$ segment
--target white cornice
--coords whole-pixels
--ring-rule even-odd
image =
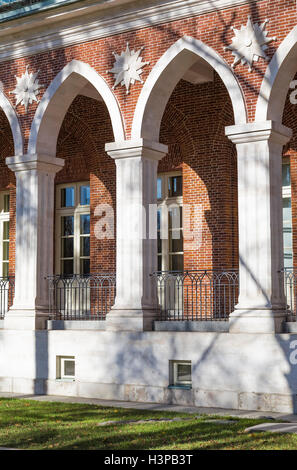
[[[85,0],[70,8],[66,7],[34,15],[2,24],[0,32],[0,62],[27,56],[96,39],[189,17],[197,16],[208,12],[230,8],[249,2],[249,0],[150,0],[132,2],[131,0],[106,0],[102,2]]]

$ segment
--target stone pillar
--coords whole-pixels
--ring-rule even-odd
[[[167,147],[161,144],[142,140],[136,141],[126,141],[122,143],[116,143],[106,144],[106,151],[116,161],[116,189],[117,193],[116,226],[116,281],[117,279],[115,304],[107,318],[107,328],[114,330],[123,330],[140,331],[152,329],[153,320],[156,314],[157,300],[157,291],[149,274],[157,270],[157,229],[156,225],[157,183],[157,172],[158,162],[167,152]]]
[[[281,332],[282,323],[285,319],[285,305],[284,288],[279,272],[283,267],[282,191],[282,146],[288,142],[292,134],[291,130],[279,123],[268,121],[261,123],[255,123],[226,127],[226,134],[232,142],[236,144],[238,168],[238,192],[240,287],[239,300],[234,312],[230,316],[230,332],[244,332],[267,333]]]
[[[4,328],[13,329],[41,329],[45,327],[45,322],[48,317],[48,283],[46,277],[53,273],[54,221],[54,182],[55,174],[64,166],[64,160],[44,155],[27,155],[6,158],[7,165],[16,175],[16,231],[15,294],[14,301],[4,320]]]

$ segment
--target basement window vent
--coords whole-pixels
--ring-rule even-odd
[[[57,379],[64,380],[75,380],[75,357],[73,356],[57,356]]]
[[[183,388],[190,389],[192,386],[192,368],[191,361],[179,360],[181,361],[173,360],[169,362],[169,378],[170,383],[169,387],[172,388],[178,387],[179,388]]]

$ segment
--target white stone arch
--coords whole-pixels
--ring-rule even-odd
[[[297,26],[295,26],[291,32],[287,36],[276,51],[268,66],[262,82],[258,98],[256,110],[255,121],[262,122],[262,121],[271,120],[282,122],[282,117],[289,86],[297,71]]]
[[[17,115],[12,105],[8,99],[3,92],[0,92],[0,107],[3,111],[9,123],[13,138],[14,146],[14,155],[23,155],[23,140],[22,133],[18,119]]]
[[[125,135],[122,117],[118,103],[114,95],[105,80],[89,65],[80,61],[73,60],[62,69],[50,84],[43,97],[38,107],[32,123],[28,149],[28,153],[33,154],[41,153],[46,155],[55,157],[57,140],[60,128],[67,111],[74,98],[83,90],[86,85],[91,84],[99,94],[101,98],[106,105],[110,115],[115,141],[121,141],[125,140]]]
[[[235,124],[245,124],[247,121],[247,114],[243,94],[239,84],[231,69],[221,56],[210,47],[197,39],[188,36],[184,36],[171,46],[163,55],[156,64],[149,75],[143,87],[136,106],[132,128],[132,139],[143,138],[158,141],[161,121],[168,100],[176,85],[189,69],[197,60],[199,57],[208,63],[218,74],[222,80],[228,92],[232,102]]]

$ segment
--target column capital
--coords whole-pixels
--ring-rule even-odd
[[[65,163],[63,159],[57,158],[52,156],[40,154],[25,154],[23,155],[19,155],[6,158],[6,164],[12,171],[17,172],[29,170],[39,170],[54,174],[61,170]]]
[[[268,141],[276,143],[281,145],[285,145],[292,137],[292,130],[278,122],[269,120],[262,122],[256,122],[244,124],[229,126],[225,127],[225,135],[235,144],[242,144],[261,141]]]
[[[120,142],[114,142],[105,144],[105,149],[109,156],[110,156],[114,159],[121,159],[126,158],[141,157],[152,160],[161,160],[165,156],[168,151],[168,147],[160,143],[151,141],[144,139],[139,139],[135,140],[128,140]]]

